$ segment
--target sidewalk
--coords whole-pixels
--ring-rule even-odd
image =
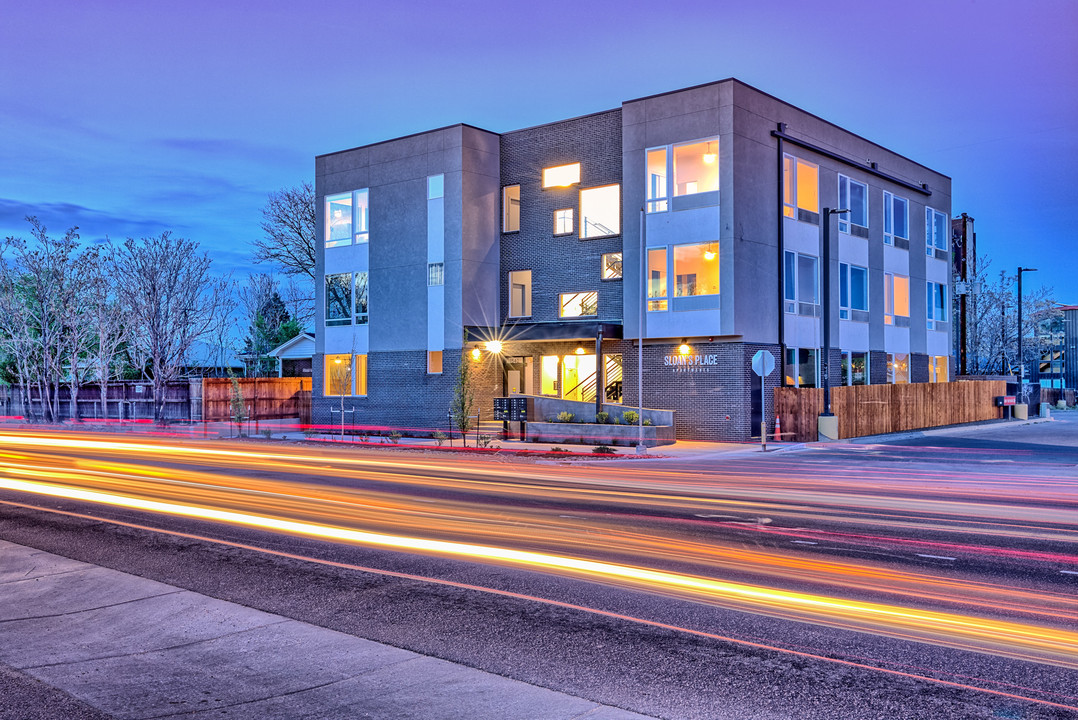
[[[645,716],[426,656],[223,601],[150,580],[0,541],[0,661],[115,718],[248,718],[261,720],[305,718],[352,718],[460,720],[646,720]]]

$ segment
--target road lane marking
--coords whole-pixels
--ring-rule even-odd
[[[1060,572],[1063,574],[1074,575],[1078,575],[1078,571],[1061,570]]]
[[[800,540],[794,540],[790,542],[797,544],[815,545],[819,544],[817,542]]]
[[[918,557],[933,559],[948,560],[952,561],[956,559],[955,557],[942,556],[936,555],[927,554],[923,554],[917,553]]]

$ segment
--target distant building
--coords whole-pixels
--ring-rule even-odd
[[[823,296],[829,294],[831,311],[830,376],[833,385],[944,381],[952,377],[950,178],[736,80],[731,79],[622,103],[619,108],[501,134],[462,124],[316,157],[317,218],[324,236],[317,263],[318,320],[313,368],[313,422],[329,423],[343,393],[359,422],[443,428],[460,362],[472,363],[478,406],[489,419],[493,397],[513,392],[637,406],[637,378],[643,372],[643,406],[674,410],[677,437],[707,440],[745,440],[758,431],[760,390],[749,363],[757,349],[773,352],[779,368],[766,383],[817,387],[821,373]],[[822,287],[821,215],[825,207],[850,210],[832,219],[830,287]],[[639,337],[643,337],[643,367],[636,361]]]

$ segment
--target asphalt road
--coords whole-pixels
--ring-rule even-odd
[[[1058,422],[764,454],[741,453],[695,460],[562,464],[480,461],[397,453],[300,453],[296,446],[247,445],[269,457],[155,455],[152,448],[5,447],[0,479],[31,478],[149,500],[221,509],[443,544],[404,549],[351,537],[343,542],[11,489],[0,489],[0,538],[626,709],[664,718],[1078,718],[1078,647],[1069,640],[1078,621],[1078,491],[1074,426],[1066,415]],[[0,693],[34,697],[39,717],[79,717],[59,704],[73,702],[8,670],[0,675]],[[463,546],[509,550],[511,557],[481,556]]]

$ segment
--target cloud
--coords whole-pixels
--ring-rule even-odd
[[[29,226],[25,218],[29,216],[37,217],[51,232],[63,232],[72,227],[78,227],[82,238],[90,242],[102,242],[106,235],[116,238],[129,236],[139,237],[157,234],[167,229],[160,221],[152,221],[114,214],[70,203],[31,203],[0,197],[0,229],[5,237],[10,235],[29,236]]]

